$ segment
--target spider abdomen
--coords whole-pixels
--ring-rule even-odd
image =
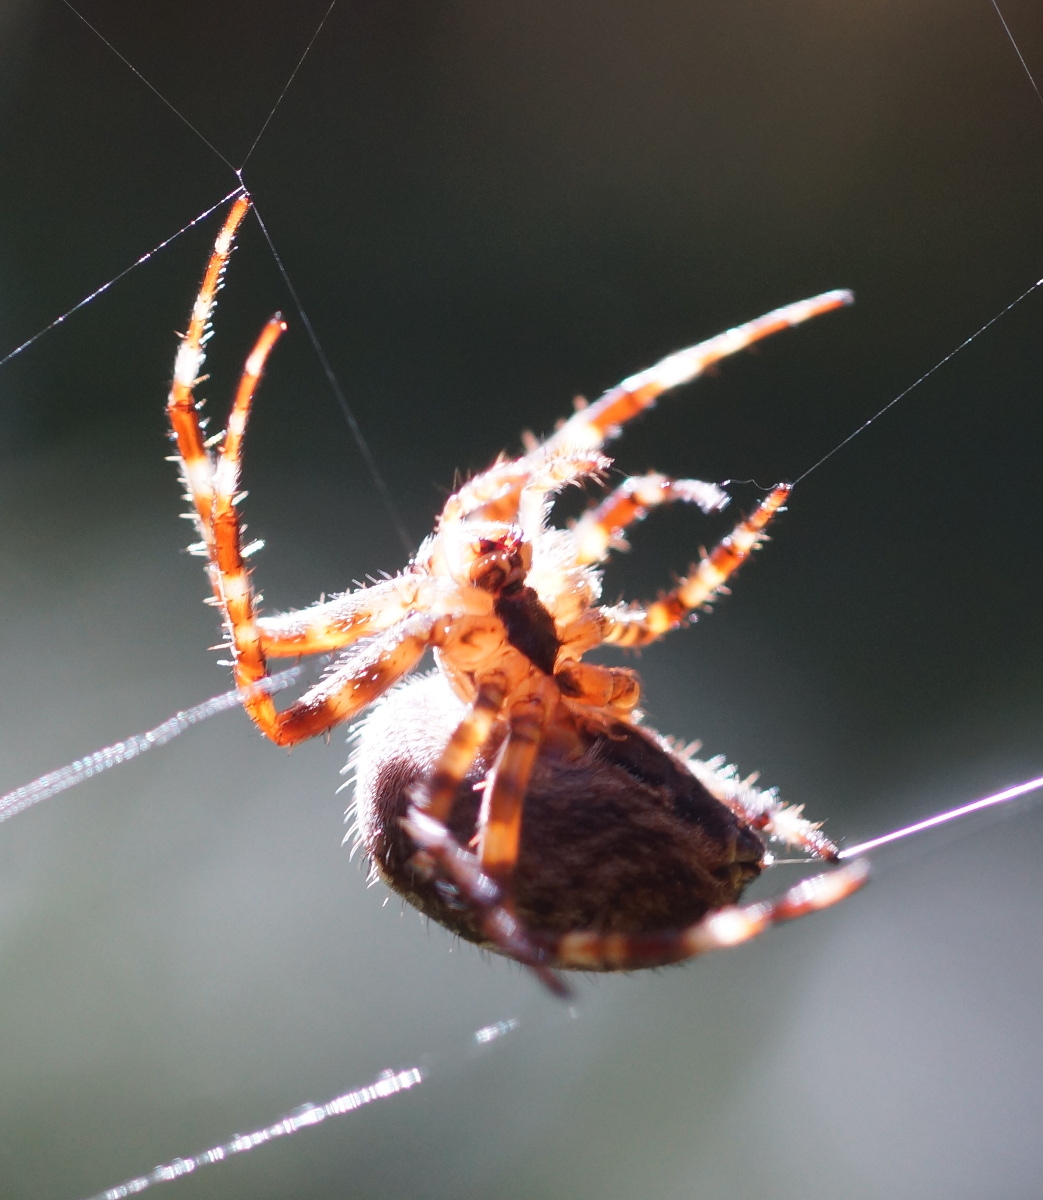
[[[599,716],[588,720],[571,711],[568,736],[549,739],[542,748],[526,792],[520,850],[514,878],[514,909],[519,920],[531,931],[558,934],[587,930],[629,934],[653,933],[690,926],[710,911],[735,902],[764,864],[764,846],[759,836],[700,783],[682,761],[648,733],[624,721]],[[412,865],[416,847],[401,827],[414,788],[429,776],[464,709],[440,673],[415,678],[391,692],[373,711],[361,729],[355,754],[357,835],[380,876],[414,906],[465,939],[489,946],[475,913],[445,881],[424,878]],[[458,790],[447,826],[463,846],[475,836],[482,795],[480,789],[504,734],[493,735]]]

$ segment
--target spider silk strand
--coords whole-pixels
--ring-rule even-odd
[[[941,813],[853,846],[844,848],[838,856],[842,859],[854,858],[885,845],[942,825],[979,811],[998,806],[1035,791],[1043,790],[1043,776],[1041,776],[953,809]]]
[[[253,213],[259,225],[314,351],[366,465],[367,469],[393,524],[407,557],[411,558],[417,544],[411,537],[393,499],[388,485],[378,466],[368,442],[363,435],[353,409],[346,396],[301,301],[256,204],[252,202]]]
[[[319,1124],[328,1118],[352,1113],[377,1101],[388,1099],[419,1086],[427,1077],[420,1067],[416,1066],[397,1071],[384,1070],[369,1084],[342,1094],[324,1104],[306,1103],[270,1124],[248,1133],[237,1134],[227,1141],[192,1156],[180,1157],[155,1167],[145,1175],[135,1177],[95,1195],[89,1200],[121,1200],[140,1193],[157,1184],[173,1182],[200,1169],[234,1157],[278,1139]]]
[[[203,221],[224,204],[243,192],[243,187],[239,186],[206,209],[186,224],[145,253],[139,256],[133,263],[106,282],[92,291],[66,311],[6,354],[0,361],[0,369],[52,330],[62,324],[72,315],[104,293],[138,267],[144,264],[186,232]]]
[[[91,1196],[88,1200],[125,1200],[157,1184],[172,1182],[285,1137],[318,1126],[330,1118],[348,1115],[379,1101],[389,1100],[429,1082],[433,1074],[443,1076],[453,1069],[467,1066],[475,1057],[486,1054],[494,1045],[498,1050],[509,1035],[514,1042],[520,1029],[529,1035],[543,1037],[548,1031],[581,1016],[577,1009],[571,1007],[564,1013],[556,1008],[523,1023],[518,1017],[505,1018],[473,1030],[462,1043],[458,1041],[444,1053],[418,1055],[415,1065],[396,1070],[383,1070],[371,1083],[348,1091],[323,1104],[305,1103],[271,1123],[249,1133],[239,1133],[223,1143],[189,1157],[179,1157],[155,1167],[150,1171]]]
[[[283,101],[338,1],[332,0],[315,28],[308,42],[252,142],[236,174],[240,175],[268,128],[276,112]]]
[[[1023,54],[996,0],[990,0],[992,6],[1002,25],[1004,30],[1033,89],[1042,107],[1043,105],[1043,95]]]
[[[0,796],[0,823],[30,807],[113,767],[137,757],[148,750],[167,744],[180,734],[210,717],[237,707],[242,703],[244,697],[257,691],[275,693],[291,685],[300,675],[301,667],[294,667],[262,680],[243,690],[234,689],[178,712],[152,729],[136,734],[41,776],[32,782]]]
[[[967,337],[838,443],[792,482],[794,487],[816,471],[837,453],[865,431],[869,427],[984,333],[993,325],[1043,285],[1042,277],[1023,291],[1020,295],[996,313],[978,329]]]
[[[222,162],[235,173],[233,164],[170,100],[166,98],[120,50],[68,0],[61,1],[157,98],[166,107]]]

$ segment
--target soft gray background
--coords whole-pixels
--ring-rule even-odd
[[[1042,814],[1031,810],[880,858],[877,883],[850,904],[735,952],[660,975],[579,982],[580,1018],[572,1021],[511,964],[486,961],[371,889],[340,847],[342,739],[280,753],[236,713],[0,828],[0,1195],[73,1200],[430,1054],[436,1070],[420,1090],[172,1186],[178,1200],[367,1197],[945,1198],[1038,1197],[1043,1159],[1039,1020]],[[473,3],[341,2],[250,164],[246,177],[414,536],[425,531],[456,469],[480,469],[524,427],[546,430],[571,401],[729,324],[827,287],[853,286],[859,305],[771,343],[661,406],[620,447],[623,467],[769,482],[797,475],[1043,273],[1043,113],[987,0]],[[1041,772],[1040,294],[1036,294],[801,486],[772,543],[710,619],[641,659],[651,720],[763,775],[853,840]],[[0,788],[14,786],[224,688],[200,564],[178,552],[186,540],[161,412],[172,357],[215,227],[188,235],[0,372]],[[233,187],[229,171],[58,1],[8,0],[0,11],[0,356]],[[248,444],[248,521],[270,544],[257,563],[269,606],[300,604],[405,558],[295,316],[272,364]],[[241,159],[326,4],[83,0],[82,10],[228,157]],[[247,228],[219,309],[207,391],[220,413],[254,331],[287,298],[256,227]],[[719,530],[690,513],[665,513],[641,529],[608,592],[649,595]],[[1036,72],[1043,71],[1043,32],[1033,0],[1005,0],[1005,12]],[[514,1016],[521,1029],[483,1058],[462,1051],[474,1027]]]

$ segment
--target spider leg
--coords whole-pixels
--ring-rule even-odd
[[[550,450],[542,450],[518,459],[501,459],[465,483],[447,500],[439,519],[439,527],[469,519],[508,522],[518,521],[523,492],[533,492],[540,500],[586,478],[599,477],[609,464],[609,460],[597,453],[583,449],[575,450],[567,446],[560,446]]]
[[[347,651],[325,676],[283,711],[277,711],[271,696],[248,693],[241,703],[260,731],[277,744],[289,746],[326,732],[336,725],[360,712],[416,666],[431,642],[434,617],[412,617]],[[236,681],[240,690],[266,676],[267,671],[262,657],[258,660],[241,659],[236,662]]]
[[[489,672],[479,685],[477,696],[452,735],[422,795],[415,796],[401,824],[420,851],[414,862],[419,869],[438,874],[453,884],[478,915],[485,936],[504,953],[530,967],[553,993],[567,997],[569,989],[544,965],[544,953],[533,944],[504,901],[503,883],[508,883],[516,861],[524,793],[556,689],[547,682],[514,700],[508,719],[508,736],[488,781],[479,823],[482,860],[457,843],[446,824],[457,791],[503,710],[507,694],[507,681],[501,672]],[[486,860],[497,878],[493,878],[482,869]]]
[[[803,816],[804,806],[775,804],[769,811],[751,819],[751,825],[788,846],[794,846],[817,858],[832,862],[839,862],[839,849],[834,842],[821,832],[821,823],[813,822]]]
[[[554,994],[564,999],[571,998],[571,990],[557,974],[546,965],[548,955],[544,949],[536,946],[513,914],[502,904],[500,891],[492,881],[480,871],[477,858],[459,845],[447,828],[414,805],[403,819],[403,827],[438,872],[453,883],[479,916],[484,935],[506,955],[530,968],[541,982]]]
[[[182,472],[197,515],[201,534],[206,541],[210,527],[213,490],[213,461],[203,439],[194,392],[205,357],[205,345],[212,313],[238,228],[250,207],[249,197],[244,193],[234,203],[218,236],[193,308],[188,329],[182,340],[175,360],[174,377],[168,398],[167,411],[173,434],[177,442]]]
[[[589,406],[581,408],[541,445],[541,449],[564,447],[596,449],[618,434],[619,427],[653,405],[658,396],[665,391],[695,379],[710,365],[772,334],[854,301],[849,291],[835,290],[782,307],[698,344],[670,355],[653,366],[626,379]]]
[[[601,609],[606,621],[603,639],[605,643],[628,647],[638,647],[650,644],[667,632],[679,626],[688,615],[722,591],[728,579],[764,540],[764,530],[774,516],[782,509],[791,490],[790,485],[778,484],[748,517],[743,520],[672,589],[650,604],[639,608]]]
[[[677,501],[695,503],[706,513],[724,508],[730,498],[714,484],[695,480],[669,478],[660,474],[650,473],[643,476],[628,477],[599,504],[582,515],[573,527],[572,534],[577,548],[576,561],[584,565],[602,561],[607,557],[609,549],[620,544],[623,531],[626,527],[645,518],[651,508]]]
[[[531,693],[512,700],[507,711],[507,736],[486,782],[478,823],[478,859],[481,871],[498,886],[502,894],[509,897],[519,850],[524,799],[543,735],[558,699],[558,690],[546,677],[535,680]]]
[[[494,724],[502,709],[507,693],[507,681],[502,672],[494,671],[485,674],[479,683],[475,699],[451,736],[424,790],[426,795],[417,798],[413,807],[419,806],[428,817],[444,826],[447,822],[458,790],[479,753],[489,737]]]
[[[415,606],[421,584],[420,575],[401,575],[299,612],[258,619],[255,596],[246,564],[237,505],[242,462],[242,447],[253,399],[266,359],[286,326],[278,315],[267,323],[244,367],[211,480],[209,527],[204,530],[204,546],[209,555],[211,580],[228,625],[237,662],[243,659],[263,660],[264,656],[290,657],[339,649],[401,621]]]
[[[302,610],[256,617],[255,621],[262,650],[268,657],[292,657],[338,650],[363,638],[382,631],[406,617],[410,611],[425,607],[420,599],[421,579],[417,575],[403,574],[308,607]]]
[[[622,934],[579,932],[561,935],[531,934],[531,939],[547,951],[550,962],[559,967],[592,970],[631,970],[680,962],[711,950],[732,947],[758,936],[774,925],[799,918],[832,906],[859,890],[869,879],[869,863],[863,859],[798,883],[773,900],[722,908],[709,913],[694,925],[672,932],[644,934]]]
[[[392,635],[371,645],[353,664],[364,675],[353,681],[349,668],[336,669],[283,713],[278,713],[269,695],[252,694],[244,704],[250,716],[267,735],[280,744],[290,744],[323,731],[369,702],[416,663],[429,642],[430,624],[403,623],[421,587],[418,576],[403,575],[298,613],[258,619],[236,508],[243,440],[256,388],[267,358],[286,325],[278,315],[267,323],[245,364],[216,461],[205,441],[194,390],[202,363],[209,322],[236,231],[250,206],[245,194],[235,202],[218,236],[175,365],[174,379],[168,400],[168,414],[201,541],[194,549],[205,556],[216,603],[222,610],[233,655],[237,687],[244,688],[267,676],[266,654],[292,656],[341,648],[366,636],[399,627]]]
[[[224,615],[232,651],[236,686],[243,690],[268,675],[265,650],[255,616],[255,597],[242,551],[240,525],[235,502],[239,483],[242,443],[256,386],[268,355],[285,326],[278,316],[268,322],[244,367],[213,476],[209,540],[211,581]],[[278,744],[288,745],[323,732],[360,710],[416,665],[429,643],[433,620],[402,622],[322,680],[282,713],[278,711],[270,694],[252,691],[243,702],[247,713],[263,733]],[[349,631],[345,639],[360,635],[358,629]]]
[[[754,786],[756,775],[743,780],[735,768],[720,758],[704,761],[682,751],[681,756],[689,769],[710,793],[729,808],[747,824],[771,838],[782,842],[788,847],[796,847],[817,858],[831,862],[839,861],[839,849],[821,830],[821,823],[812,822],[803,816],[803,806],[783,805],[775,789],[762,790]]]
[[[256,600],[241,543],[241,530],[236,502],[240,479],[242,446],[254,394],[267,356],[286,325],[276,316],[267,323],[244,367],[213,476],[209,573],[227,624],[237,687],[245,688],[268,675],[266,653],[293,655],[316,650],[336,649],[390,626],[390,633],[350,659],[350,667],[339,667],[282,713],[277,711],[271,694],[254,691],[243,705],[260,730],[279,744],[291,744],[326,730],[360,710],[416,665],[427,646],[433,621],[403,620],[417,594],[418,579],[401,576],[321,606],[319,614],[295,614],[290,622],[270,621],[267,643],[255,614]],[[282,641],[270,638],[272,629],[282,634]]]

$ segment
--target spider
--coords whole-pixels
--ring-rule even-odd
[[[195,395],[214,303],[249,197],[237,198],[216,241],[175,365],[167,413],[200,540],[189,549],[205,558],[244,707],[258,728],[275,743],[289,747],[376,707],[354,731],[355,833],[379,876],[421,911],[463,938],[518,960],[558,994],[568,994],[557,969],[610,971],[662,965],[746,941],[774,924],[831,906],[864,884],[869,868],[859,860],[799,883],[774,900],[739,905],[744,887],[772,861],[766,842],[776,840],[835,864],[839,851],[815,824],[718,758],[704,762],[640,722],[638,677],[629,669],[588,664],[582,656],[597,646],[642,647],[691,620],[759,545],[792,489],[780,483],[670,590],[649,604],[601,606],[599,566],[627,529],[658,505],[681,500],[711,512],[729,501],[715,484],[651,474],[626,479],[567,530],[548,525],[553,498],[569,485],[603,478],[610,464],[602,447],[661,394],[758,339],[850,302],[850,293],[834,291],[782,308],[665,359],[577,409],[543,442],[527,436],[524,455],[500,458],[449,496],[431,534],[401,574],[291,613],[259,616],[236,509],[244,434],[258,380],[285,323],[279,314],[270,319],[246,361],[225,431],[205,441]],[[318,682],[281,712],[261,686],[270,658],[339,652]],[[406,680],[430,647],[437,669]]]

